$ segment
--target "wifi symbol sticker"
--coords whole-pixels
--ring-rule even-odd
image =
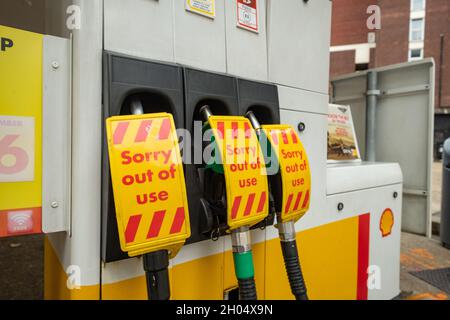
[[[8,212],[7,224],[8,234],[19,234],[31,232],[33,229],[33,210],[26,210],[24,211],[18,211]]]

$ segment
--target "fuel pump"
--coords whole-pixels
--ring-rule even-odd
[[[213,215],[218,221],[215,226],[220,226],[220,220],[225,220],[226,232],[231,234],[234,265],[239,287],[239,296],[241,300],[256,300],[257,298],[254,276],[254,269],[251,245],[250,228],[264,220],[268,215],[268,188],[264,160],[258,143],[257,136],[251,128],[251,124],[245,117],[223,116],[213,116],[209,106],[205,105],[199,110],[206,120],[204,131],[210,129],[213,135],[211,141],[214,146],[211,160],[206,163],[205,181],[206,191],[209,195],[208,201],[210,209],[214,211]]]
[[[298,254],[296,237],[295,222],[299,220],[305,214],[309,208],[311,183],[309,164],[306,152],[298,136],[293,128],[288,125],[267,125],[261,126],[258,120],[252,111],[248,111],[247,116],[260,139],[262,145],[267,147],[267,152],[270,152],[272,161],[278,161],[278,172],[272,176],[268,176],[269,180],[269,189],[274,198],[276,211],[277,226],[285,265],[292,292],[297,300],[308,300],[307,291]]]
[[[181,157],[174,123],[172,115],[168,113],[158,113],[144,114],[144,109],[140,100],[136,98],[130,102],[130,110],[133,115],[109,117],[106,121],[106,127],[108,139],[108,147],[117,223],[122,251],[127,252],[130,257],[142,255],[147,284],[148,296],[150,300],[170,300],[170,287],[168,271],[169,259],[176,255],[190,234],[190,227],[186,191]]]

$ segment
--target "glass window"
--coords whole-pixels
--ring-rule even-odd
[[[411,20],[410,35],[410,41],[423,41],[424,31],[424,21],[421,17],[420,19],[413,19]]]
[[[425,9],[425,0],[411,0],[411,11],[421,11]]]
[[[423,49],[411,49],[409,52],[409,60],[411,61],[415,60],[419,60],[423,58]]]

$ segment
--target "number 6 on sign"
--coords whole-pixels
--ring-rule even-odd
[[[0,116],[0,182],[22,182],[34,180],[34,142],[35,138],[34,125],[34,118],[29,117]]]

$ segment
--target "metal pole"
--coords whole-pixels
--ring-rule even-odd
[[[380,93],[377,87],[378,86],[377,71],[370,71],[367,75],[367,104],[366,127],[366,160],[372,162],[376,161],[376,150],[375,152],[376,144],[375,136],[376,134],[376,116],[377,100]]]

